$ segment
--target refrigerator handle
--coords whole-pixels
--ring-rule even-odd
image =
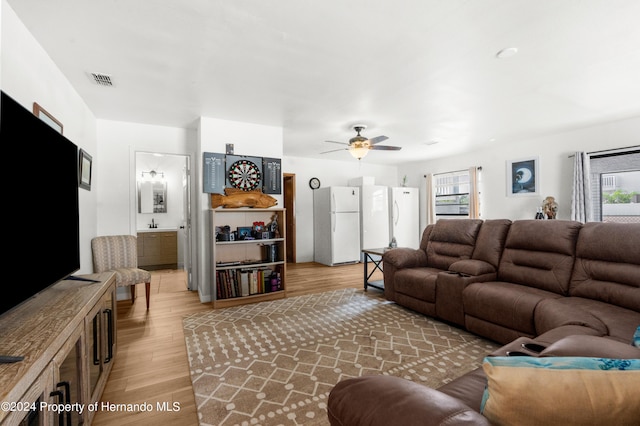
[[[395,218],[394,223],[396,225],[398,224],[399,216],[399,208],[398,204],[396,200],[394,200],[394,214]]]

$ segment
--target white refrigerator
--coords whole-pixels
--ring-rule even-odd
[[[361,239],[361,249],[369,249],[386,247],[390,244],[389,229],[389,190],[387,186],[373,185],[363,185],[359,187],[360,191],[360,196],[361,212],[360,217]]]
[[[419,189],[408,187],[390,187],[389,195],[390,239],[395,237],[398,247],[402,247],[419,248],[420,238],[419,211]]]
[[[314,190],[314,261],[320,263],[331,266],[340,264],[360,262],[360,202],[359,187],[340,187],[334,186]]]

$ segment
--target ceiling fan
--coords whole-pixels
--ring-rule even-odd
[[[344,150],[348,150],[351,154],[351,155],[359,160],[365,156],[366,156],[369,150],[391,150],[395,151],[401,149],[401,147],[384,145],[376,145],[380,142],[387,140],[388,136],[379,136],[369,139],[365,137],[361,136],[360,132],[366,128],[366,125],[358,124],[353,126],[353,128],[357,133],[357,135],[350,139],[348,143],[332,141],[326,141],[326,142],[344,145],[348,147],[322,152],[322,154]]]

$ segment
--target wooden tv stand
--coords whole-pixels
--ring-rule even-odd
[[[37,416],[37,424],[48,425],[66,423],[67,416],[71,416],[72,423],[90,425],[95,413],[87,407],[99,401],[113,363],[116,351],[116,320],[115,275],[111,272],[81,276],[98,282],[71,280],[61,281],[0,317],[0,355],[23,356],[24,360],[14,363],[0,364],[0,400],[3,404],[0,414],[0,425],[16,425],[29,416]],[[85,409],[81,412],[72,410],[60,414],[47,409],[68,400]]]

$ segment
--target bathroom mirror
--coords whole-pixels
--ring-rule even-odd
[[[166,182],[162,181],[140,181],[138,184],[138,213],[167,213],[167,206],[166,199],[167,195]]]

